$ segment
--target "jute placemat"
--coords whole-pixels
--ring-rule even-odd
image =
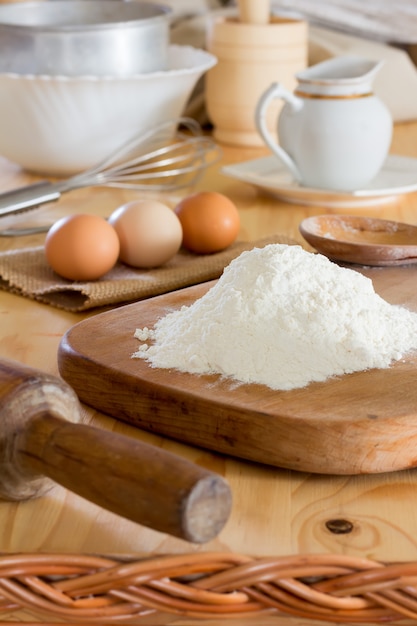
[[[28,248],[0,253],[0,288],[68,311],[79,312],[92,308],[126,303],[146,298],[218,278],[226,266],[243,251],[273,243],[295,244],[295,241],[283,235],[277,235],[261,240],[235,243],[224,251],[210,255],[196,255],[182,250],[167,264],[156,269],[142,270],[134,269],[119,263],[101,279],[89,282],[72,282],[58,276],[49,266],[46,261],[43,247]]]

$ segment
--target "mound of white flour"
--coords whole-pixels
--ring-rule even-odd
[[[417,315],[402,307],[391,305],[376,294],[371,280],[355,271],[337,266],[322,255],[306,252],[299,246],[274,244],[243,253],[228,266],[214,287],[192,305],[170,313],[158,320],[153,329],[138,329],[134,335],[143,343],[133,357],[145,359],[154,367],[167,368],[198,374],[217,373],[244,383],[262,383],[273,389],[286,390],[303,387],[313,381],[324,381],[329,377],[371,368],[387,368],[391,363],[417,347]]]

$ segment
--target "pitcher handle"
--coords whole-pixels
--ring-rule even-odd
[[[302,101],[290,92],[285,89],[280,83],[272,83],[270,87],[266,90],[258,101],[255,113],[255,122],[258,131],[267,145],[276,156],[280,159],[293,175],[297,182],[301,183],[301,175],[294,161],[282,147],[275,142],[271,135],[266,124],[266,111],[273,99],[280,98],[289,104],[294,111],[300,110],[303,105]]]

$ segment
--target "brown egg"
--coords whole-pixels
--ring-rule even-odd
[[[117,262],[120,247],[117,235],[112,226],[103,218],[95,215],[79,214],[65,217],[57,221],[48,231],[45,241],[45,252],[47,261],[54,271],[61,276],[70,280],[85,281],[96,280],[108,272]]]
[[[193,252],[205,254],[217,252],[226,248],[235,241],[240,229],[240,219],[238,211],[233,202],[224,195],[217,192],[206,191],[196,193],[185,198],[176,206],[175,211],[181,223],[183,231],[183,247]]]
[[[109,218],[109,222],[117,232],[120,243],[120,260],[128,265],[139,268],[145,268],[158,267],[169,261],[179,250],[182,240],[182,228],[179,219],[171,208],[160,202],[148,200],[130,202],[118,208]]]

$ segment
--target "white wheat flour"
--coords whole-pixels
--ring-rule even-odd
[[[133,357],[145,359],[154,367],[171,368],[196,374],[217,373],[244,383],[262,383],[273,389],[286,390],[303,387],[313,381],[324,381],[329,377],[371,368],[385,368],[411,350],[417,348],[417,314],[399,306],[391,305],[375,293],[371,280],[353,270],[340,267],[321,255],[306,252],[299,246],[273,244],[243,253],[230,263],[217,283],[201,298],[191,305],[172,312],[157,321],[153,329],[138,329],[134,335],[143,343]]]

